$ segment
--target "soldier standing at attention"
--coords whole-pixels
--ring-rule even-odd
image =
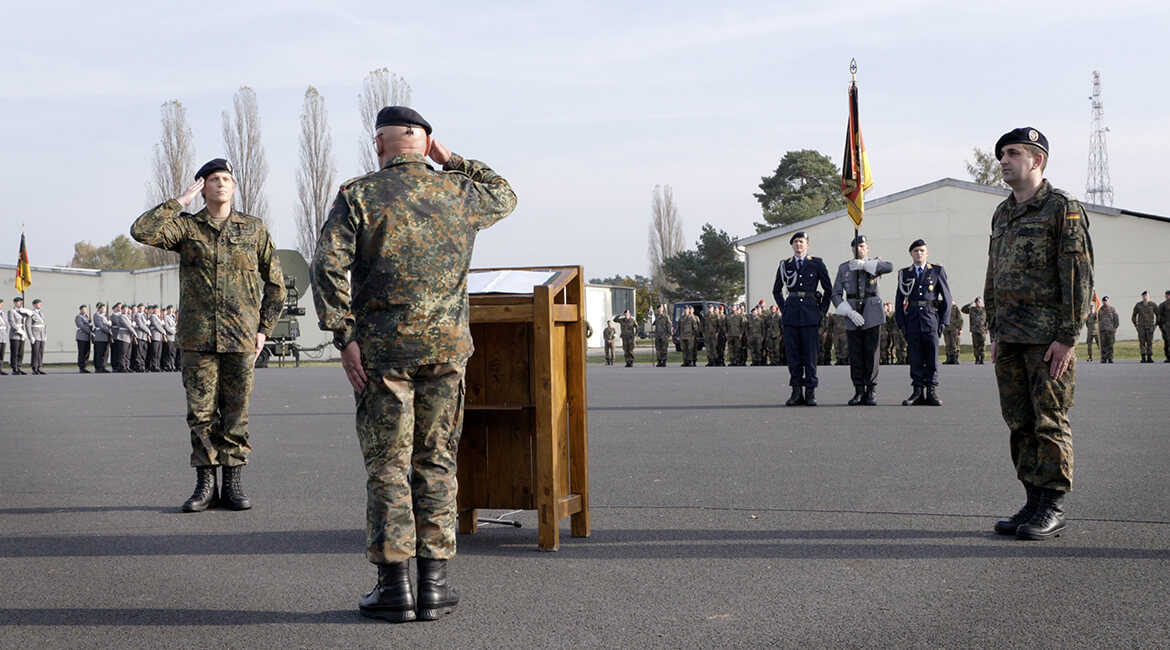
[[[619,324],[621,330],[620,335],[622,340],[625,366],[628,368],[633,366],[634,362],[635,339],[637,331],[637,323],[635,318],[630,314],[629,310],[625,310],[621,315],[614,316],[613,321]]]
[[[415,110],[404,107],[385,107],[377,115],[375,145],[381,169],[343,184],[320,234],[312,264],[314,299],[322,330],[332,331],[357,402],[356,428],[368,472],[366,559],[378,566],[378,585],[358,602],[362,615],[391,621],[434,620],[453,611],[460,598],[447,579],[447,560],[456,554],[456,456],[462,418],[465,368],[474,348],[469,326],[466,280],[476,234],[512,213],[517,199],[508,183],[484,164],[452,153],[431,135],[433,129]],[[409,579],[408,559],[417,555],[418,579],[417,613]],[[426,163],[427,155],[443,168],[439,172]]]
[[[34,299],[32,303],[33,309],[27,322],[31,343],[31,352],[30,363],[33,374],[46,375],[42,368],[45,343],[47,336],[47,324],[41,309],[42,300]]]
[[[707,361],[706,366],[710,367],[718,365],[717,348],[718,330],[717,313],[717,307],[708,304],[702,317],[704,339]]]
[[[968,315],[972,342],[972,347],[976,365],[984,365],[984,354],[985,336],[987,332],[986,319],[986,312],[981,297],[976,297],[973,302],[963,306],[960,311]]]
[[[894,270],[891,262],[868,258],[869,247],[866,236],[858,234],[851,242],[852,259],[839,265],[833,287],[831,299],[836,308],[835,314],[845,319],[845,335],[847,340],[851,379],[856,392],[848,402],[849,406],[863,405],[876,405],[876,381],[878,374],[881,327],[885,320],[878,282],[879,277]]]
[[[727,342],[727,352],[730,359],[730,366],[745,366],[745,332],[747,325],[747,321],[743,306],[738,304],[732,307],[732,312],[725,321]]]
[[[22,369],[24,344],[29,337],[27,321],[32,316],[32,311],[24,307],[24,300],[22,296],[17,296],[13,298],[13,305],[7,314],[7,319],[9,331],[9,343],[10,365],[13,375],[22,375],[26,374]]]
[[[131,365],[131,352],[135,344],[135,328],[131,317],[132,307],[119,302],[114,305],[114,313],[112,321],[116,329],[114,351],[112,355],[112,362],[116,373],[128,373],[133,371]]]
[[[4,309],[4,301],[0,297],[0,376],[9,374],[3,370],[3,365],[5,349],[8,343],[9,337],[9,328],[7,314]]]
[[[102,301],[95,304],[95,312],[93,316],[94,348],[94,364],[96,373],[108,373],[107,362],[110,344],[113,339],[113,333],[109,319],[106,314],[107,307]]]
[[[772,305],[769,310],[767,322],[768,362],[770,366],[778,366],[783,365],[784,361],[783,346],[783,336],[782,313],[777,305]]]
[[[906,338],[913,393],[903,402],[903,406],[914,405],[941,406],[941,401],[937,395],[938,374],[937,365],[938,338],[951,317],[951,296],[945,270],[942,266],[928,263],[928,248],[921,238],[909,245],[913,264],[899,271],[897,296],[895,302],[895,317]]]
[[[134,323],[136,331],[136,339],[134,368],[135,372],[147,372],[151,364],[151,332],[149,316],[145,304],[140,303],[135,307],[134,318]]]
[[[94,327],[89,317],[87,305],[79,305],[79,312],[75,317],[75,324],[76,328],[75,337],[78,352],[77,361],[80,373],[88,374],[87,364],[89,359],[91,347],[91,343],[94,336]]]
[[[1098,315],[1095,303],[1090,303],[1089,312],[1086,319],[1086,342],[1088,354],[1087,358],[1088,362],[1093,360],[1093,345],[1096,340],[1099,345],[1098,330]]]
[[[606,328],[603,331],[603,336],[605,359],[605,365],[613,366],[615,351],[614,347],[616,331],[613,327],[611,320],[607,320]]]
[[[678,335],[684,358],[683,367],[696,367],[696,342],[701,326],[699,318],[695,316],[693,307],[688,305],[678,322]]]
[[[666,312],[665,305],[659,305],[653,324],[653,331],[657,361],[655,367],[666,367],[667,354],[673,331],[670,317]]]
[[[717,319],[716,323],[717,337],[716,335],[717,366],[726,367],[727,333],[727,322],[726,306],[721,304],[718,308],[716,314]]]
[[[149,325],[151,334],[150,341],[150,351],[148,355],[149,360],[148,369],[151,372],[162,372],[163,343],[166,336],[165,325],[161,317],[161,311],[158,305],[150,305],[149,312]]]
[[[819,351],[819,326],[831,303],[832,288],[826,266],[822,260],[808,255],[810,244],[806,231],[798,231],[789,238],[794,255],[779,263],[772,293],[777,304],[782,304],[782,320],[784,328],[785,350],[790,376],[791,394],[785,405],[816,405],[815,389],[818,385],[817,366]]]
[[[765,323],[765,319],[760,307],[757,306],[752,309],[747,325],[747,334],[748,348],[752,366],[760,366],[765,365],[764,357]]]
[[[963,326],[963,320],[959,309],[956,303],[952,301],[951,305],[950,316],[951,320],[944,329],[946,356],[946,365],[959,365],[959,357],[961,337]]]
[[[1100,342],[1100,349],[1101,363],[1113,363],[1113,355],[1116,331],[1119,327],[1120,320],[1115,308],[1110,304],[1108,296],[1103,296],[1102,305],[1098,312],[1098,331]]]
[[[1073,481],[1073,447],[1068,412],[1073,403],[1075,383],[1075,344],[1089,310],[1093,284],[1093,254],[1088,219],[1080,203],[1053,187],[1043,176],[1049,154],[1047,139],[1035,129],[1026,127],[1005,133],[994,146],[1005,182],[1013,191],[997,208],[992,218],[988,265],[984,292],[1002,414],[1010,432],[1011,458],[1028,497],[1025,504],[1013,517],[995,523],[995,532],[1032,540],[1051,538],[1066,528],[1062,502]]]
[[[167,305],[163,318],[163,323],[165,334],[162,346],[163,354],[163,363],[162,367],[163,371],[173,371],[177,370],[176,356],[176,344],[177,322],[175,317],[173,305]]]
[[[1170,363],[1170,290],[1165,291],[1165,300],[1158,306],[1158,323],[1163,341],[1164,355],[1164,363]],[[0,361],[2,361],[2,354],[0,354]]]
[[[192,446],[191,464],[196,470],[196,488],[182,507],[184,512],[204,511],[217,501],[216,466],[223,466],[222,491],[217,502],[235,511],[252,507],[241,483],[242,468],[248,461],[251,449],[248,439],[248,407],[253,385],[253,366],[281,311],[285,294],[284,279],[270,234],[261,220],[232,210],[232,199],[236,186],[229,161],[219,158],[207,162],[195,175],[195,182],[176,199],[170,199],[141,215],[131,227],[131,236],[140,242],[180,254],[180,325],[177,336],[182,353],[182,374]],[[201,194],[207,205],[193,216],[181,211]]]
[[[1150,299],[1148,291],[1142,291],[1141,300],[1135,304],[1132,314],[1131,320],[1137,330],[1141,357],[1141,363],[1153,363],[1153,334],[1158,321],[1158,308]]]

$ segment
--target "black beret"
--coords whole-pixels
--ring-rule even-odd
[[[388,106],[380,110],[377,116],[375,128],[379,128],[383,126],[418,126],[423,128],[429,136],[432,132],[432,127],[418,112],[411,108],[404,106]]]
[[[98,301],[95,305],[96,308],[99,308],[105,306],[105,303]]]
[[[1141,294],[1143,296],[1149,295],[1148,294],[1149,292],[1144,290]],[[38,301],[33,301],[36,302]]]
[[[1104,296],[1102,299],[1102,300],[1107,301],[1109,300],[1109,296]]]
[[[810,239],[805,231],[799,231],[795,233],[790,237],[790,244],[792,244],[796,238],[803,238],[807,240]]]
[[[231,163],[225,159],[221,158],[216,158],[204,164],[198,171],[195,176],[195,181],[204,178],[218,171],[227,171],[230,175],[233,171]]]
[[[920,246],[925,247],[927,243],[922,239],[917,239],[911,244],[908,250],[911,251]]]
[[[867,243],[867,239],[865,235],[859,233],[851,242],[850,246],[855,247],[862,243]]]
[[[1047,138],[1040,132],[1036,129],[1031,127],[1021,127],[1012,130],[1000,137],[995,146],[995,152],[996,160],[999,160],[1002,156],[1003,147],[1012,144],[1032,144],[1041,148],[1046,154],[1049,153],[1049,144]]]

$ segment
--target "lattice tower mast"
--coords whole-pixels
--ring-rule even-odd
[[[1092,118],[1086,192],[1086,202],[1102,205],[1113,206],[1113,190],[1110,179],[1106,138],[1106,133],[1110,131],[1104,124],[1103,102],[1101,98],[1101,85],[1099,71],[1093,71],[1093,90],[1091,98]]]

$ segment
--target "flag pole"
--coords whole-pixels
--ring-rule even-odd
[[[851,76],[851,97],[856,85],[856,73],[858,68],[857,63],[855,58],[851,58],[850,68]],[[853,148],[854,160],[860,161],[860,153],[858,149],[858,145],[856,141],[854,141],[852,146]],[[855,235],[854,239],[855,241],[859,234],[859,226],[855,223]],[[851,112],[850,119],[852,120],[856,118]]]

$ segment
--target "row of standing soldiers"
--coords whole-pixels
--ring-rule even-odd
[[[110,373],[107,362],[116,373],[177,371],[179,367],[179,349],[176,344],[177,318],[173,305],[162,308],[158,305],[131,304],[115,303],[109,313],[103,302],[98,302],[92,318],[87,314],[86,306],[82,304],[75,319],[78,354],[77,361],[79,372],[86,373],[92,345],[92,358],[96,373]]]

